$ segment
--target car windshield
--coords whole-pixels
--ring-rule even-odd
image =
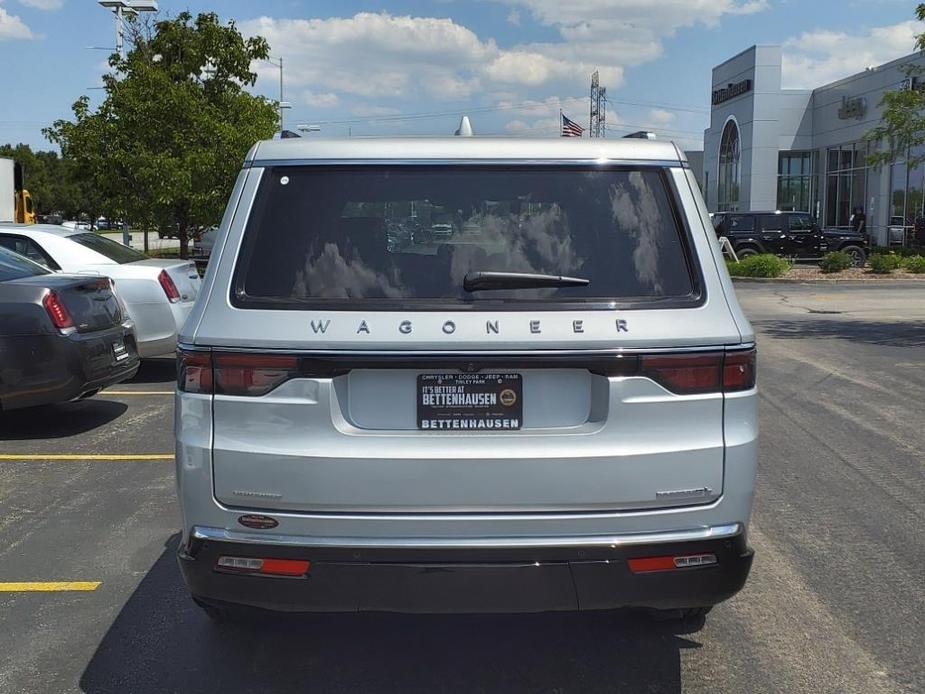
[[[18,279],[25,277],[45,275],[50,273],[47,269],[20,255],[0,246],[0,281],[4,281]]]
[[[67,236],[67,238],[100,254],[117,263],[122,264],[143,260],[147,258],[143,253],[95,233],[79,233]]]
[[[390,303],[400,305],[533,302],[611,302],[622,300],[663,301],[693,296],[697,291],[688,260],[687,238],[678,221],[664,173],[657,169],[590,169],[571,167],[358,166],[354,167],[282,167],[265,171],[247,228],[235,280],[235,303],[245,306],[325,305],[362,300],[365,306],[384,308]],[[466,291],[463,283],[468,273],[511,272],[588,278],[587,286],[550,286]]]

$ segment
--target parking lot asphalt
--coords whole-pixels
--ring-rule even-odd
[[[687,633],[639,614],[558,614],[515,616],[417,616],[370,614],[281,619],[253,626],[214,627],[186,596],[173,557],[180,519],[174,495],[172,421],[173,361],[147,361],[137,377],[87,401],[0,415],[0,692],[141,692],[432,691],[571,692],[925,692],[925,286],[755,284],[737,284],[740,300],[759,333],[761,448],[755,510],[750,535],[757,557],[746,590],[712,612],[701,630]]]

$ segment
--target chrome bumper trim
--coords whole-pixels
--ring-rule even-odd
[[[739,535],[744,529],[740,522],[722,525],[662,532],[613,535],[530,537],[433,538],[413,537],[390,538],[348,537],[314,537],[260,533],[196,526],[192,530],[191,539],[265,545],[293,546],[310,548],[403,549],[519,549],[565,547],[574,548],[591,547],[600,548],[672,543],[729,538]]]

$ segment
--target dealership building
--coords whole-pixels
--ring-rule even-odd
[[[925,54],[917,53],[813,89],[782,89],[782,54],[780,46],[753,46],[712,69],[711,123],[704,136],[703,186],[710,211],[795,210],[812,212],[825,227],[850,227],[852,214],[862,210],[872,242],[881,245],[899,241],[917,218],[925,216],[923,208],[924,165],[908,170],[904,162],[876,168],[865,165],[869,145],[863,135],[880,123],[882,94],[890,90],[919,88],[918,79],[907,77],[904,67],[911,65],[925,66]]]

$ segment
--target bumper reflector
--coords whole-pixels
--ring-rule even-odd
[[[307,575],[311,565],[308,560],[279,559],[222,556],[217,561],[216,568],[227,571],[245,573],[295,577]]]
[[[636,558],[632,558],[628,560],[629,569],[634,573],[641,573],[672,570],[683,568],[692,568],[713,565],[717,563],[717,557],[713,554],[695,554],[697,555],[667,556]]]

